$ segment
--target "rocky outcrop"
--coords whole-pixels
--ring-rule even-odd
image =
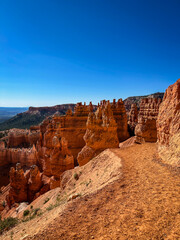
[[[37,159],[36,154],[37,154],[35,146],[31,147],[33,148],[20,148],[16,149],[12,148],[5,148],[0,150],[0,165],[2,166],[8,164],[15,164],[19,162],[20,162],[22,166],[26,166],[30,167],[32,165],[37,163]]]
[[[124,104],[122,100],[123,99],[119,99],[116,103],[116,100],[114,99],[112,104],[111,105],[111,109],[113,113],[113,116],[117,124],[117,134],[119,142],[125,141],[129,136],[128,129],[127,120],[127,116]]]
[[[135,96],[126,98],[124,101],[125,106],[127,113],[129,113],[131,109],[131,105],[134,104],[136,104],[138,109],[140,108],[140,104],[142,99],[147,98],[159,99],[159,97],[162,101],[164,94],[165,93],[159,92],[156,93],[144,96]]]
[[[7,147],[10,148],[25,148],[32,147],[39,139],[39,130],[30,130],[16,129],[12,129],[9,131],[8,138]]]
[[[9,207],[11,207],[14,203],[25,202],[31,202],[40,195],[50,190],[50,180],[41,173],[36,165],[31,166],[30,170],[27,170],[25,173],[21,167],[20,163],[16,163],[16,170],[13,166],[10,171],[10,186],[7,194],[6,195],[6,200]]]
[[[41,127],[41,131],[42,135],[45,133],[47,125],[52,121],[54,125],[57,132],[58,132],[59,136],[63,137],[68,143],[68,149],[70,149],[71,153],[74,158],[74,164],[76,167],[77,163],[77,156],[78,154],[85,145],[85,141],[84,141],[83,137],[86,131],[86,124],[89,112],[90,112],[94,111],[95,107],[95,105],[94,107],[90,101],[90,105],[82,104],[81,102],[76,104],[75,108],[73,113],[71,109],[67,110],[66,116],[55,116],[54,115],[53,120],[49,120],[49,122],[45,125],[44,123]]]
[[[117,124],[113,116],[113,112],[110,105],[109,101],[107,102],[102,102],[95,113],[91,112],[88,117],[87,124],[87,129],[84,138],[86,145],[81,151],[78,155],[78,162],[80,166],[84,165],[85,164],[97,154],[104,150],[104,149],[109,148],[118,147],[119,143],[118,137],[117,134]]]
[[[180,79],[178,79],[174,84],[168,87],[165,93],[162,104],[161,104],[157,121],[158,141],[158,145],[159,153],[161,157],[164,161],[168,163],[176,166],[180,166]]]
[[[136,104],[132,104],[131,107],[131,109],[129,113],[128,128],[131,136],[132,136],[134,135],[134,131],[136,126],[138,122],[138,111],[137,106]]]
[[[17,163],[21,163],[21,166],[29,167],[34,164],[37,164],[37,155],[36,146],[35,148],[36,143],[40,138],[40,133],[39,129],[33,130],[11,129],[13,130],[9,130],[8,136],[4,137],[0,139],[0,175],[2,175],[2,177],[0,183],[0,187],[9,182],[9,178],[7,173],[10,169],[12,165],[13,166]]]
[[[59,122],[57,118],[53,118],[51,122],[46,120],[41,126],[41,139],[38,143],[37,145],[38,159],[38,163],[41,167],[41,171],[43,171],[44,175],[49,176],[47,177],[55,176],[55,178],[59,179],[61,173],[65,171],[74,167],[74,159],[69,149],[68,148],[68,143],[66,139],[62,136],[58,130]]]
[[[37,166],[36,165],[32,165],[30,171],[29,176],[30,174],[28,181],[28,201],[31,202],[34,198],[36,193],[40,191],[40,190],[43,185],[42,176],[42,172],[41,174]]]
[[[88,107],[86,104],[79,103],[75,106],[74,113],[74,114],[70,111],[67,112],[65,116],[59,118],[59,126],[58,130],[62,137],[64,137],[68,142],[69,149],[70,149],[75,161],[75,165],[77,165],[77,156],[78,154],[85,145],[85,141],[84,141],[83,137],[86,131],[86,124],[89,112],[92,112],[94,108],[91,102],[90,103]]]
[[[139,113],[138,116],[138,123],[135,128],[135,135],[138,137],[142,138],[147,142],[156,142],[157,140],[157,131],[156,122],[159,110],[160,102],[161,104],[161,99],[147,98],[145,98],[141,100]]]
[[[85,103],[77,103],[74,109],[74,114],[70,108],[67,112],[65,116],[55,116],[51,119],[47,119],[41,124],[40,129],[40,140],[37,145],[38,157],[38,161],[44,174],[49,177],[53,177],[50,182],[52,187],[58,184],[57,181],[59,180],[60,174],[69,169],[73,169],[76,164],[74,161],[77,157],[78,152],[82,149],[85,144],[83,137],[85,133],[86,129],[86,124],[88,115],[90,111],[94,111],[93,110],[92,102],[88,107]]]
[[[9,193],[7,197],[7,202],[8,206],[12,206],[16,201],[16,203],[21,202],[25,202],[28,200],[27,193],[27,179],[22,168],[21,168],[20,164],[17,164],[16,167],[16,169],[12,167],[10,171],[10,188]]]
[[[7,137],[3,138],[1,138],[0,143],[0,166],[11,164],[21,163],[22,166],[25,165],[30,167],[31,165],[36,164],[36,151],[35,146],[37,142],[40,138],[40,131],[38,130],[27,130],[17,129],[14,129],[10,130]]]

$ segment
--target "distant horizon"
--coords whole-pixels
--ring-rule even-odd
[[[124,1],[120,0],[69,0],[65,1],[51,0],[46,1],[40,0],[7,0],[0,3],[0,106],[8,107],[51,106],[68,103],[87,102],[91,101],[95,104],[103,99],[111,100],[120,98],[124,99],[130,96],[146,95],[156,92],[163,92],[180,77],[180,29],[179,25],[180,21],[180,0],[153,0],[149,1],[137,0]]]
[[[0,108],[22,108],[37,107],[51,107],[59,105],[63,105],[68,104],[66,105],[70,104],[68,105],[72,104],[76,104],[79,102],[73,102],[75,103],[70,102],[72,103],[62,103],[51,105],[34,106],[33,105],[25,106],[13,106],[15,107],[11,106],[0,106]],[[127,98],[134,97],[139,97],[146,96],[158,93],[161,94],[166,92],[158,92],[160,91],[152,93],[151,93],[143,95],[136,95],[127,97],[124,99],[122,99],[123,101],[127,99]],[[100,103],[100,101],[105,100],[110,100],[110,102],[113,102],[113,98],[112,100],[108,99],[102,99],[96,103],[93,103],[93,101],[89,101],[92,102],[93,105],[98,105],[96,104]],[[87,106],[89,103],[90,102],[86,102]],[[82,102],[84,105],[84,101],[79,101]],[[116,101],[119,99],[121,98],[117,98]]]

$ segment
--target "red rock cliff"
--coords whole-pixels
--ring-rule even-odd
[[[174,84],[168,87],[165,93],[162,104],[161,104],[157,121],[158,141],[159,154],[165,162],[178,166],[180,166],[180,79],[178,79]]]

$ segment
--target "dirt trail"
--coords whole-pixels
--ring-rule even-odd
[[[127,240],[131,239],[133,240],[140,239],[144,240],[161,239],[180,239],[180,177],[179,172],[164,165],[157,161],[156,154],[156,144],[152,143],[147,143],[142,145],[137,145],[124,149],[117,149],[111,150],[116,154],[122,158],[123,168],[123,177],[111,184],[100,190],[95,194],[90,195],[76,199],[70,203],[67,207],[56,219],[52,221],[46,229],[33,237],[25,238],[27,239],[60,240],[67,239],[91,239],[106,240],[113,239]]]
[[[126,149],[114,149],[112,151],[123,159],[123,178],[113,183],[102,189],[96,194],[89,195],[88,197],[78,199],[72,202],[66,210],[57,218],[52,222],[46,230],[30,239],[99,239],[122,239],[142,239],[146,240],[155,239],[180,239],[180,178],[178,172],[158,162],[156,156],[156,144],[144,144],[130,147]]]

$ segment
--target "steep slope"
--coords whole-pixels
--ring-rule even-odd
[[[5,121],[11,118],[17,114],[20,113],[24,112],[28,110],[28,108],[22,107],[0,107],[0,123]]]
[[[163,164],[156,158],[157,150],[157,145],[154,143],[146,143],[141,145],[136,145],[123,149],[117,149],[109,150],[118,157],[122,159],[122,174],[119,179],[95,192],[85,196],[80,196],[64,205],[59,206],[44,214],[26,223],[23,223],[13,229],[13,239],[44,239],[96,239],[100,240],[107,239],[131,239],[135,240],[166,239],[180,239],[180,208],[179,204],[180,192],[180,181],[179,170],[173,168]],[[10,231],[3,235],[1,239],[10,239],[11,234]],[[77,189],[71,183],[72,188]]]

